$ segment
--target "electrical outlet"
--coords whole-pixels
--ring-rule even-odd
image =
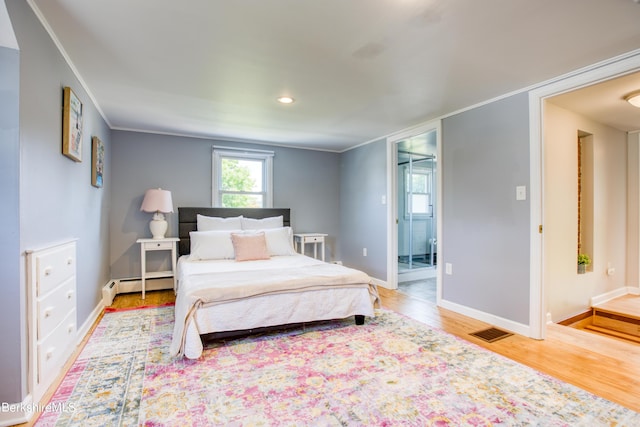
[[[367,255],[367,248],[363,248],[363,257],[366,257]]]
[[[521,201],[526,200],[526,186],[517,186],[516,189],[516,200]]]
[[[448,275],[452,275],[452,264],[450,263],[445,263],[445,273]]]

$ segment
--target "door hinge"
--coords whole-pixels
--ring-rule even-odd
[[[541,225],[540,224],[538,230],[540,234],[542,234],[543,226]]]

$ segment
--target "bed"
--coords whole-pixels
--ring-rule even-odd
[[[318,321],[348,318],[354,316],[356,324],[363,324],[366,316],[374,317],[374,304],[379,301],[376,287],[364,272],[339,265],[328,263],[296,253],[294,249],[289,209],[267,208],[263,209],[191,207],[179,207],[179,257],[177,267],[177,282],[174,331],[170,351],[173,356],[198,359],[204,350],[202,337],[211,338],[250,333],[272,327]]]

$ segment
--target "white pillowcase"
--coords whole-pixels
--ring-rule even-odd
[[[197,214],[197,230],[200,231],[227,230],[242,230],[242,216],[225,218],[217,217],[211,217]]]
[[[267,250],[271,256],[290,255],[295,255],[296,253],[293,246],[293,233],[291,227],[283,227],[281,228],[277,228],[261,230],[264,232],[267,246]]]
[[[190,260],[206,260],[235,259],[235,254],[231,238],[231,233],[241,233],[241,230],[223,230],[201,231],[194,231],[190,232]]]
[[[241,218],[242,228],[244,230],[260,230],[276,228],[283,228],[283,216],[281,216],[265,218],[263,219]]]

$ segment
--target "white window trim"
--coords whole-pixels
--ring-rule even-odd
[[[427,168],[420,168],[414,167],[412,173],[410,173],[408,168],[404,171],[405,189],[405,193],[404,197],[405,201],[405,219],[409,218],[410,214],[419,219],[424,219],[433,217],[433,207],[432,192],[430,191],[433,187],[432,182],[433,178],[433,174],[431,170]],[[408,187],[406,183],[410,178],[411,174],[418,175],[424,175],[429,182],[428,189],[424,192],[412,192],[413,195],[423,195],[427,197],[429,202],[427,209],[428,211],[424,213],[412,212],[413,208],[412,203],[410,200]]]
[[[211,206],[216,207],[221,207],[221,198],[220,185],[222,181],[221,170],[220,164],[223,157],[233,157],[242,159],[263,160],[265,166],[263,171],[264,177],[263,177],[265,196],[264,207],[269,208],[273,207],[273,160],[274,152],[264,150],[242,149],[231,147],[213,146],[212,161],[212,193]]]

